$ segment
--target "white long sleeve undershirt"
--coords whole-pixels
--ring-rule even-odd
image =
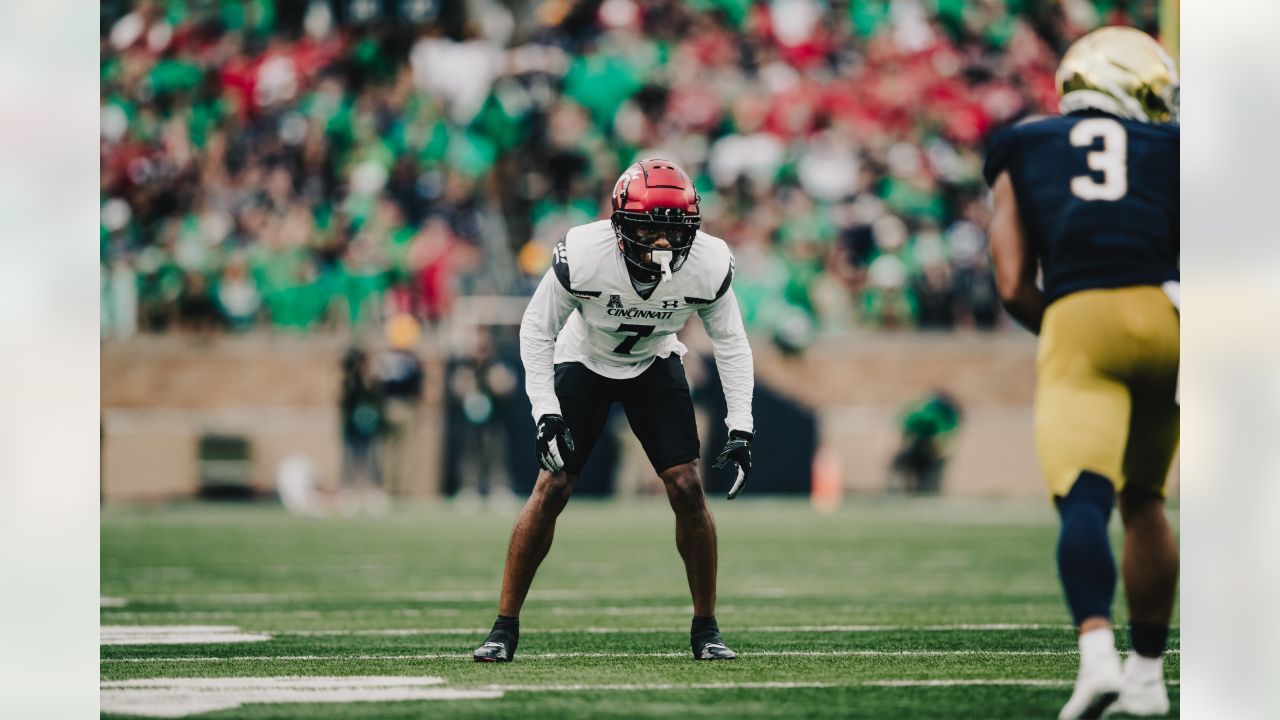
[[[735,294],[731,287],[727,293],[711,305],[699,310],[699,314],[714,345],[714,354],[727,406],[726,424],[729,429],[753,432],[752,402],[754,387],[753,357]]]
[[[554,358],[556,338],[569,316],[578,306],[576,299],[561,286],[552,271],[548,271],[538,286],[523,315],[519,333],[521,358],[524,366],[526,391],[532,406],[532,413],[535,420],[547,414],[562,415],[560,404],[554,390]]]

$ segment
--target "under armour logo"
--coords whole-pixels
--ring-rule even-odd
[[[616,294],[611,294],[608,301],[607,306],[609,308],[617,308],[619,309],[624,308],[620,298],[620,295]]]
[[[665,309],[679,308],[679,300],[662,300],[662,307]]]

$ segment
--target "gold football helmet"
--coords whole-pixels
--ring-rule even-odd
[[[1095,30],[1076,41],[1063,57],[1056,74],[1056,83],[1061,96],[1060,109],[1063,114],[1087,108],[1097,109],[1123,117],[1144,122],[1169,123],[1178,121],[1179,85],[1178,71],[1171,57],[1152,37],[1141,31],[1130,27],[1111,26]]]

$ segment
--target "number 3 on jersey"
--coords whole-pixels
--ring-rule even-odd
[[[616,331],[618,333],[630,334],[630,336],[624,339],[614,350],[615,353],[622,354],[630,354],[641,338],[649,336],[654,332],[656,326],[636,324],[624,324],[619,325]]]
[[[1091,175],[1081,175],[1073,177],[1070,184],[1071,192],[1085,201],[1100,200],[1114,201],[1121,199],[1127,192],[1127,137],[1124,127],[1116,121],[1106,118],[1090,118],[1079,122],[1072,128],[1069,137],[1071,145],[1075,147],[1092,147],[1097,139],[1102,139],[1102,147],[1087,154],[1088,165],[1091,170],[1101,172],[1103,180],[1099,184]]]

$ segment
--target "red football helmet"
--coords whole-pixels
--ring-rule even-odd
[[[671,272],[678,270],[687,258],[701,221],[698,194],[686,173],[670,160],[646,159],[631,165],[619,178],[612,192],[612,222],[620,249],[628,263],[650,275],[661,273],[661,266],[643,257],[650,253],[655,234],[663,233],[672,247]]]

